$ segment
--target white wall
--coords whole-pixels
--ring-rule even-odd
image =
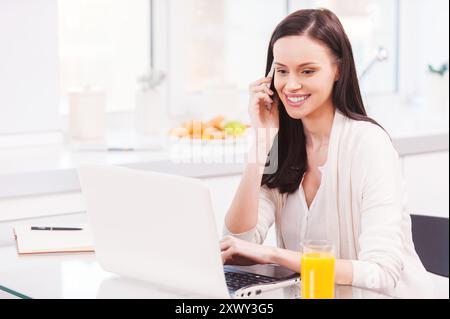
[[[426,93],[427,76],[427,64],[441,64],[449,59],[449,0],[400,0],[400,54],[399,58],[400,66],[400,90],[404,95],[412,97],[410,103],[420,103],[417,99]]]
[[[403,172],[406,179],[408,196],[408,205],[412,213],[422,215],[436,216],[449,218],[449,152],[437,152],[435,153],[423,154],[405,157],[403,160]]]
[[[58,95],[57,16],[57,0],[1,0],[0,5],[0,133],[8,133],[24,131],[44,131],[58,129],[59,125],[58,110],[59,99]]]

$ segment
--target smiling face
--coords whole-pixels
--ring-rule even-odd
[[[333,85],[338,77],[338,67],[335,58],[327,47],[319,42],[314,40],[307,36],[301,35],[289,36],[278,39],[273,46],[273,50],[275,69],[274,85],[279,97],[283,103],[289,116],[295,119],[303,119],[314,114],[316,112],[328,107],[333,107],[332,102],[332,93]]]

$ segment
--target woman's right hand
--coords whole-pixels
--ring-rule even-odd
[[[269,77],[265,77],[253,82],[249,87],[250,94],[249,105],[249,113],[252,127],[255,129],[255,133],[257,136],[261,136],[259,130],[264,128],[268,132],[270,128],[272,138],[278,131],[279,127],[279,115],[277,101],[274,101],[274,92],[266,86],[270,85],[272,79]],[[267,105],[270,105],[269,109],[266,108]]]

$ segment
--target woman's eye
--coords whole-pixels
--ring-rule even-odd
[[[307,75],[313,74],[315,71],[313,70],[305,70],[301,73],[303,73]]]
[[[279,70],[281,69],[277,70],[277,73],[283,75],[287,73],[285,70]]]

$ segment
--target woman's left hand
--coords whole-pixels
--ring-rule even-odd
[[[272,259],[274,252],[274,248],[253,243],[230,236],[226,236],[221,240],[220,245],[222,260],[224,264],[233,265],[244,265],[265,264],[272,263]]]

